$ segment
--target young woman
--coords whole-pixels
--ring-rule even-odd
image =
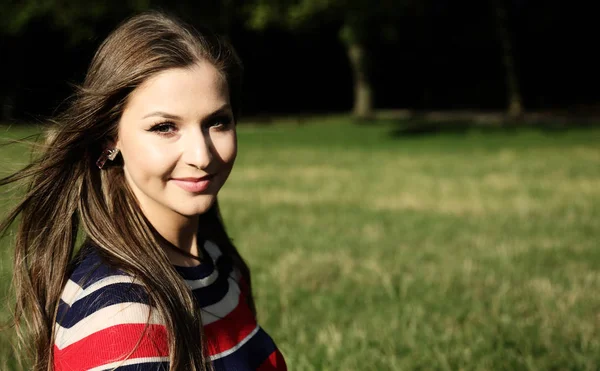
[[[285,362],[270,337],[257,325],[248,267],[228,238],[218,210],[217,194],[227,179],[236,157],[236,122],[240,96],[241,64],[230,46],[208,31],[202,33],[164,14],[152,12],[133,17],[116,29],[97,50],[83,84],[64,113],[57,117],[43,152],[25,169],[1,181],[0,185],[25,180],[28,185],[25,197],[0,227],[4,232],[19,216],[14,269],[17,296],[16,323],[27,323],[27,343],[33,344],[34,370],[286,370]],[[75,253],[78,231],[86,237],[80,249]]]

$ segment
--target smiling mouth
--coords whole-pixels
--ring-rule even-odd
[[[178,178],[172,178],[171,181],[184,190],[193,193],[199,193],[205,191],[209,187],[213,180],[215,174],[213,174],[198,178],[194,177]]]

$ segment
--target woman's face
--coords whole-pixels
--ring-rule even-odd
[[[178,215],[188,217],[203,213],[209,209],[231,171],[237,152],[236,132],[227,85],[216,69],[210,63],[204,62],[185,68],[168,69],[150,78],[132,92],[119,122],[118,139],[115,144],[122,154],[126,179],[149,220],[156,222]]]

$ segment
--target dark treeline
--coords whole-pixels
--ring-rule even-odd
[[[475,1],[425,0],[412,3],[390,17],[382,16],[372,17],[365,28],[368,36],[365,48],[370,57],[367,69],[372,84],[374,109],[410,108],[422,110],[445,109],[506,110],[509,102],[506,62],[510,60],[524,110],[577,109],[596,106],[600,101],[597,85],[600,58],[595,51],[599,32],[595,14],[587,2],[548,0],[487,0]],[[351,111],[353,104],[353,72],[346,49],[339,36],[345,18],[336,16],[316,17],[300,27],[286,27],[275,22],[259,27],[249,27],[246,12],[215,6],[207,14],[202,12],[202,5],[184,7],[179,2],[177,7],[161,7],[193,23],[209,25],[228,35],[242,58],[246,68],[243,112],[249,115]],[[2,120],[38,121],[52,114],[72,91],[72,84],[80,83],[95,49],[112,28],[134,10],[124,7],[121,11],[106,12],[95,18],[84,18],[83,26],[58,24],[50,12],[32,16],[20,29],[3,31],[0,47],[2,70],[0,97]],[[229,7],[235,7],[235,1],[228,1]],[[378,7],[377,0],[369,6]]]

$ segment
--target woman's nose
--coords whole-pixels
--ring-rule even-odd
[[[184,160],[188,165],[199,169],[206,170],[212,161],[213,160],[212,149],[212,143],[209,135],[200,129],[192,133],[190,133],[186,139],[183,157]]]

